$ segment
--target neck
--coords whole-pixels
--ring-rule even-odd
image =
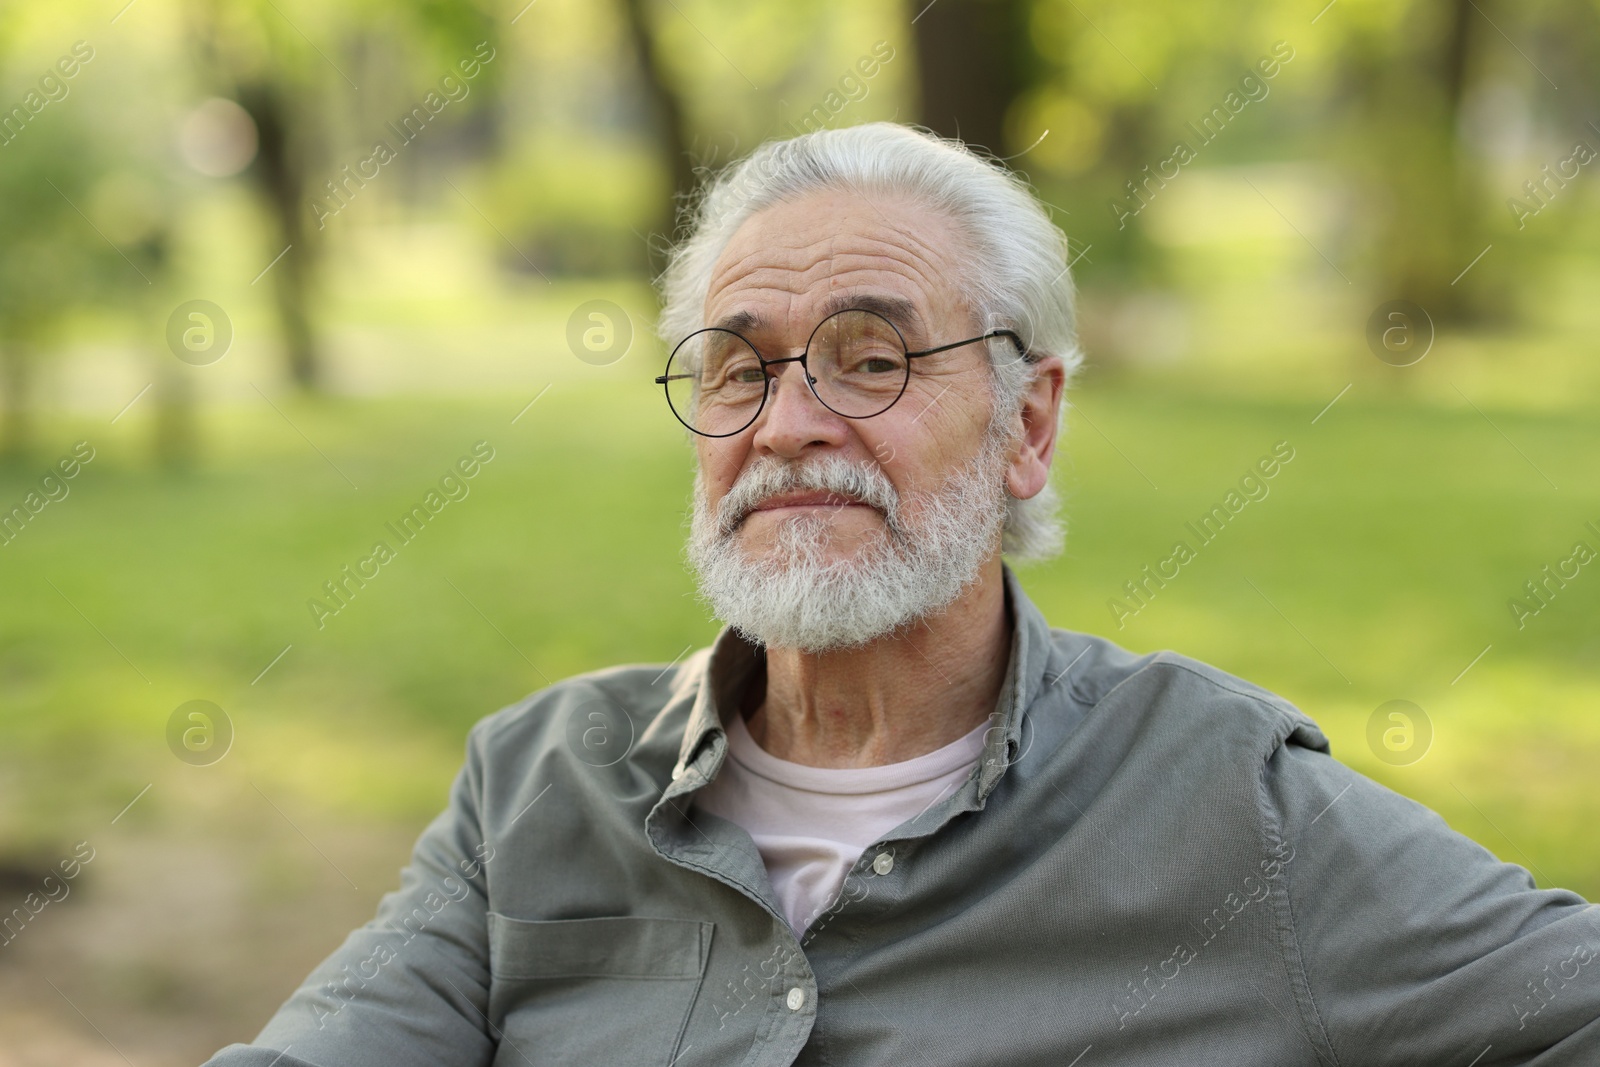
[[[1000,558],[996,554],[981,567],[979,579],[943,612],[857,648],[814,654],[783,648],[767,649],[765,689],[752,692],[751,702],[760,701],[746,724],[753,739],[774,757],[810,766],[840,768],[876,766],[908,760],[949,744],[981,724],[995,709],[1009,660],[1011,636]]]

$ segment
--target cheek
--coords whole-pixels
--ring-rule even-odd
[[[907,502],[938,486],[943,475],[943,457],[929,439],[918,433],[899,433],[880,436],[867,443],[880,470],[887,478],[901,502]],[[915,427],[919,429],[929,420],[925,419]]]
[[[894,466],[900,468],[907,480],[936,485],[981,449],[989,417],[986,404],[973,402],[970,395],[961,396],[962,385],[953,384],[945,391],[942,383],[926,401],[920,398],[903,423],[884,436],[878,447],[883,454],[895,456]]]
[[[989,419],[992,400],[992,389],[988,370],[975,362],[937,374],[926,374],[920,381],[914,378],[900,402],[908,408],[908,417],[917,421],[910,427],[913,432],[930,435],[940,442],[949,442],[952,446],[963,441],[977,442]]]
[[[899,442],[885,438],[870,443],[871,453],[878,465],[887,472],[897,466],[901,447]]]
[[[698,444],[699,469],[702,473],[706,490],[712,500],[717,500],[729,490],[736,481],[741,470],[744,458],[748,453],[748,443],[735,444],[741,440],[741,437],[720,440],[706,439]]]

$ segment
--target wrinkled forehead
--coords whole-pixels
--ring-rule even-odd
[[[960,280],[966,245],[952,220],[906,198],[823,191],[757,211],[735,231],[712,270],[704,308],[704,324],[782,333],[799,344],[818,320],[841,307],[862,306],[885,313],[911,337],[925,339],[972,317]]]

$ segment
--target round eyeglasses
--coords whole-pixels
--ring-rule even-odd
[[[887,317],[866,309],[844,309],[823,319],[814,329],[801,356],[770,360],[761,356],[750,342],[733,330],[715,327],[695,331],[678,344],[670,355],[665,373],[654,380],[663,387],[673,414],[692,432],[706,437],[728,437],[746,430],[760,414],[775,376],[768,368],[794,362],[800,363],[811,392],[827,409],[845,418],[864,419],[884,413],[900,399],[909,383],[911,360],[998,337],[1007,337],[1024,360],[1031,358],[1019,335],[1008,329],[996,329],[976,337],[920,351],[909,351],[900,331]]]

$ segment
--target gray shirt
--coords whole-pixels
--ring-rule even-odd
[[[761,667],[761,652],[730,631],[677,666],[624,666],[564,680],[476,724],[446,809],[422,834],[397,890],[295,992],[250,1046],[232,1045],[209,1061],[217,1067],[405,1067],[431,1065],[655,1067],[819,1065],[1353,1067],[1411,1064],[1550,1067],[1600,1064],[1600,910],[1569,891],[1537,888],[1523,867],[1502,863],[1429,810],[1334,761],[1320,728],[1281,697],[1173,652],[1136,656],[1099,637],[1050,628],[1007,567],[1006,602],[1014,626],[1007,672],[982,759],[961,787],[865,849],[833,905],[798,938],[785,921],[749,834],[692,804],[728,756],[723,723]]]

